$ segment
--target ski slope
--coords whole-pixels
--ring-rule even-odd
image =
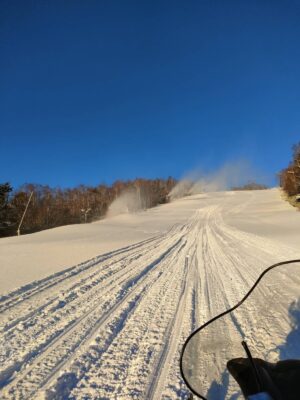
[[[191,331],[217,313],[226,309],[239,300],[266,266],[279,261],[300,256],[300,213],[283,201],[277,189],[253,192],[224,192],[193,196],[131,216],[122,216],[88,225],[64,227],[18,238],[8,238],[0,241],[0,271],[2,276],[0,306],[0,399],[187,399],[189,394],[180,376],[179,361],[181,347]],[[75,265],[68,268],[65,253],[70,253]]]

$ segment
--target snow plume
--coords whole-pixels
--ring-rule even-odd
[[[109,207],[107,214],[108,217],[114,216],[119,214],[130,213],[135,212],[141,209],[142,209],[142,204],[140,192],[134,189],[131,189],[124,191],[121,195],[114,200]]]
[[[176,185],[171,191],[169,195],[169,198],[172,200],[183,197],[189,194],[191,190],[194,185],[195,184],[193,180],[187,177],[179,181]]]
[[[202,193],[229,190],[233,187],[240,186],[250,181],[259,180],[258,175],[250,166],[250,164],[244,161],[225,163],[221,168],[213,172],[207,173],[202,172],[199,170],[195,170],[186,175],[172,190],[169,196],[171,201],[175,199],[190,195]]]

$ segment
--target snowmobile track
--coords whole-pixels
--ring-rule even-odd
[[[167,232],[135,244],[104,254],[3,295],[0,299],[0,399],[65,399],[76,400],[99,399],[126,400],[165,399],[188,399],[189,393],[180,376],[179,365],[180,350],[185,339],[196,326],[235,303],[248,288],[264,266],[278,260],[283,255],[292,258],[296,255],[293,249],[281,246],[269,239],[241,231],[226,224],[223,218],[225,204],[211,204],[201,207],[184,223],[175,225]],[[240,209],[235,205],[234,213],[238,213]],[[274,329],[280,329],[280,324],[274,324]],[[249,332],[254,328],[249,323]],[[251,319],[249,314],[244,319]]]

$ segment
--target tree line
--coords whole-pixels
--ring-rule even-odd
[[[287,168],[283,169],[279,174],[279,179],[280,185],[285,192],[290,196],[294,196],[300,193],[300,142],[292,147],[292,160]]]
[[[268,189],[268,186],[263,184],[259,184],[259,183],[253,181],[249,181],[249,182],[245,184],[240,186],[236,186],[231,188],[232,191],[240,191],[257,190],[263,190]]]
[[[142,200],[142,208],[148,208],[168,202],[168,195],[177,182],[174,178],[170,177],[167,179],[144,179],[138,178],[134,180],[124,181],[119,180],[115,182],[110,186],[103,184],[96,186],[92,186],[80,185],[74,188],[65,189],[57,188],[52,188],[46,185],[32,184],[26,184],[14,191],[12,187],[9,183],[0,183],[0,236],[10,236],[15,235],[27,204],[31,195],[30,201],[21,229],[21,233],[31,233],[68,224],[73,224],[96,221],[104,217],[113,201],[126,191],[136,192]]]

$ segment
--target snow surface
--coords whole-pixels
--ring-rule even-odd
[[[0,239],[0,294],[0,383],[1,399],[187,399],[189,394],[179,373],[179,354],[184,340],[199,324],[238,301],[263,269],[270,264],[290,258],[300,258],[300,213],[282,200],[278,189],[261,191],[209,193],[191,196],[159,207],[132,215],[121,215],[91,224],[62,227],[30,235]]]

